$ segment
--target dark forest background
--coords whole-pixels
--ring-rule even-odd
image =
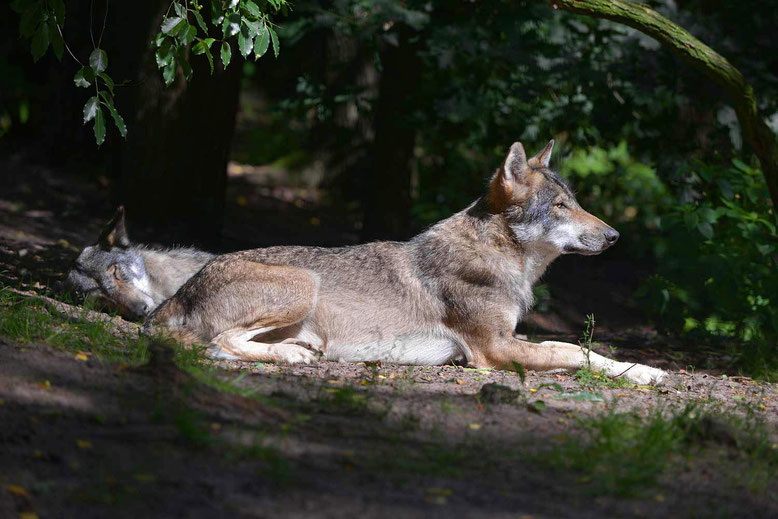
[[[116,91],[115,102],[130,131],[125,141],[112,127],[98,149],[91,128],[82,126],[82,106],[90,94],[72,84],[78,65],[66,55],[60,63],[50,52],[34,64],[29,43],[19,38],[19,16],[5,4],[0,7],[0,25],[5,36],[0,47],[0,148],[6,171],[19,162],[47,165],[65,178],[80,178],[104,190],[105,206],[95,207],[93,218],[106,218],[105,207],[125,203],[131,225],[162,242],[192,244],[216,251],[277,243],[341,244],[376,239],[405,239],[476,199],[512,142],[520,139],[531,154],[555,138],[554,166],[574,185],[582,205],[619,229],[623,241],[605,256],[584,261],[603,265],[605,286],[586,285],[587,274],[566,257],[536,293],[541,312],[567,293],[572,300],[613,299],[609,292],[628,294],[629,303],[665,337],[724,351],[754,374],[774,378],[778,331],[778,237],[775,214],[758,162],[746,143],[724,92],[651,39],[625,26],[554,10],[542,1],[446,2],[336,0],[295,2],[285,15],[275,16],[282,53],[244,62],[233,48],[233,65],[210,76],[204,56],[191,56],[195,76],[187,83],[180,74],[166,89],[149,45],[170,2],[111,2],[106,16],[104,2],[68,2],[65,39],[76,56],[88,56],[93,47],[89,32],[101,33]],[[650,5],[728,58],[753,85],[760,108],[774,131],[778,125],[777,4],[764,0],[734,1],[651,1]]]

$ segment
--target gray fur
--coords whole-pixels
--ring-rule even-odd
[[[130,318],[143,318],[176,292],[180,286],[203,267],[214,255],[203,251],[187,248],[159,248],[131,244],[124,224],[123,209],[119,208],[117,214],[95,244],[84,248],[67,277],[67,284],[78,293],[88,298],[100,301]]]

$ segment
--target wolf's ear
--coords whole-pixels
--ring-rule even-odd
[[[130,241],[126,230],[125,221],[125,211],[123,206],[119,206],[114,216],[103,231],[98,240],[98,244],[103,248],[108,249],[116,247],[125,248],[130,247]]]
[[[527,161],[525,149],[520,142],[515,142],[511,147],[503,165],[501,173],[507,180],[517,181],[521,179],[527,166]]]
[[[528,193],[527,170],[527,162],[526,153],[523,146],[520,142],[515,142],[512,146],[501,167],[493,177],[489,187],[488,198],[494,210],[500,211],[526,198]]]
[[[544,149],[531,159],[530,160],[531,165],[536,166],[541,166],[545,168],[549,168],[553,148],[555,140],[551,139]]]

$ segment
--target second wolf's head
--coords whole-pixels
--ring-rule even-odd
[[[106,227],[95,244],[84,249],[76,260],[74,268],[69,272],[67,282],[75,291],[89,299],[110,307],[127,317],[139,318],[148,314],[156,305],[152,296],[144,261],[138,251],[131,248],[125,225],[123,207],[119,207],[115,215]]]
[[[514,143],[502,166],[492,178],[487,199],[491,210],[503,214],[508,225],[518,241],[559,254],[577,253],[587,255],[598,254],[614,244],[620,235],[617,231],[596,217],[581,208],[568,184],[555,172],[549,168],[554,141],[552,140],[541,152],[528,160],[522,143]]]

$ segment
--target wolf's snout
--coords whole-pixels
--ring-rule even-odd
[[[612,228],[608,228],[604,233],[605,238],[608,245],[613,245],[618,239],[620,235],[619,232]]]

